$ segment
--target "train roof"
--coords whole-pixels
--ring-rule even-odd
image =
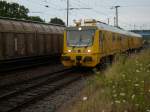
[[[101,22],[97,22],[96,24],[97,28],[104,30],[109,31],[116,33],[118,33],[124,35],[132,36],[142,38],[142,36],[138,34],[132,32],[126,31],[126,30],[115,27]]]
[[[13,19],[7,18],[1,18],[0,16],[0,32],[33,32],[48,33],[60,33],[62,34],[64,30],[65,27],[64,26],[51,24],[37,22],[20,20]]]
[[[79,24],[76,24],[76,26],[67,27],[66,30],[76,30],[79,28],[77,27],[82,27],[84,29],[97,29],[98,27],[99,30],[103,30],[112,32],[121,34],[122,35],[130,36],[142,38],[143,37],[139,34],[133,32],[127,31],[123,29],[109,25],[105,23],[98,21],[95,20],[93,21],[94,20],[90,21],[92,20],[86,22],[85,21],[83,25]]]
[[[48,23],[36,21],[29,20],[21,19],[14,18],[4,17],[0,16],[0,19],[9,20],[17,21],[29,23],[35,23],[40,24],[49,25],[58,26],[65,27],[65,25],[56,24],[52,23]]]

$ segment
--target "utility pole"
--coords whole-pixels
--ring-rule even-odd
[[[109,17],[108,20],[108,26],[110,22],[110,21]]]
[[[118,8],[121,6],[115,6],[116,10],[116,27],[118,27]]]
[[[115,7],[116,13],[116,25],[114,26],[118,27],[119,26],[118,21],[118,8],[121,7],[117,5],[117,6],[112,7],[111,9],[114,9]]]
[[[136,29],[136,25],[134,23],[134,31]]]
[[[74,9],[78,10],[85,9],[93,9],[91,8],[70,8],[69,5],[69,0],[67,0],[67,27],[69,24],[69,10],[74,10]]]
[[[68,27],[69,15],[69,0],[67,0],[67,25]]]
[[[116,17],[114,17],[114,26],[116,26]]]

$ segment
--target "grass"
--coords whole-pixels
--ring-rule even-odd
[[[88,85],[86,89],[83,91],[81,99],[75,103],[69,111],[70,112],[150,112],[150,50],[147,50],[142,52],[137,55],[131,56],[132,57],[128,58],[125,56],[120,56],[118,61],[108,68],[104,73],[100,73],[96,75],[92,79],[88,81]]]

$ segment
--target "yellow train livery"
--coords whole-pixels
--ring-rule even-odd
[[[64,33],[64,41],[62,58],[62,62],[64,66],[70,67],[77,66],[90,67],[94,67],[100,63],[103,62],[101,61],[107,57],[110,57],[118,53],[125,52],[130,50],[139,49],[142,47],[143,40],[141,35],[137,34],[115,27],[111,26],[101,22],[97,22],[96,20],[92,20],[90,21],[84,21],[84,23],[83,25],[79,24],[75,25],[77,26],[67,27]]]

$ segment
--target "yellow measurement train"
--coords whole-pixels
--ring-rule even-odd
[[[62,62],[64,66],[72,67],[74,66],[93,67],[94,67],[107,60],[112,58],[115,54],[129,51],[133,50],[137,50],[141,48],[143,43],[143,40],[141,35],[126,31],[122,29],[105,24],[106,23],[99,22],[95,20],[86,20],[82,26],[80,22],[79,21],[76,25],[76,26],[71,27],[67,27],[64,33],[64,42],[62,58]]]

